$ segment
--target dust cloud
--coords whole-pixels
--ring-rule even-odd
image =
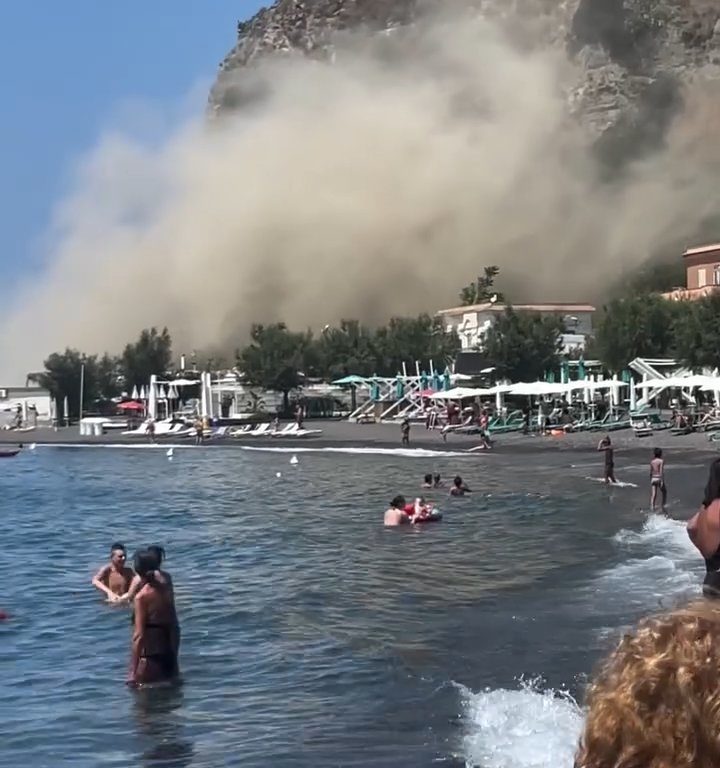
[[[18,290],[5,310],[0,365],[4,380],[19,381],[50,352],[72,346],[90,352],[117,351],[147,325],[169,326],[177,353],[210,346],[231,351],[244,342],[250,323],[284,320],[292,327],[317,329],[347,316],[369,322],[456,305],[458,290],[488,264],[500,265],[515,300],[593,300],[624,270],[643,261],[669,238],[695,231],[713,207],[712,174],[692,137],[692,116],[681,115],[661,150],[627,168],[611,182],[601,176],[587,133],[568,116],[568,92],[581,75],[561,49],[517,49],[489,21],[444,19],[403,33],[366,40],[348,37],[331,64],[296,58],[270,61],[241,75],[248,92],[261,93],[234,117],[208,123],[204,114],[181,126],[162,146],[147,145],[117,133],[106,134],[78,167],[70,194],[58,204],[49,239],[46,271]]]

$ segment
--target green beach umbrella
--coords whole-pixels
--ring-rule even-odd
[[[346,385],[357,385],[365,383],[367,381],[364,378],[356,375],[349,375],[334,381],[333,380],[332,384],[341,386]]]
[[[439,374],[436,369],[433,374],[432,379],[432,388],[437,392],[441,391],[442,385],[441,379]]]
[[[443,376],[443,389],[448,392],[451,388],[451,384],[450,371],[446,366]]]
[[[380,397],[380,388],[379,384],[376,379],[373,379],[371,386],[370,392],[370,396],[373,401],[379,401]]]
[[[586,376],[586,372],[584,359],[581,357],[578,363],[578,380],[585,380]]]
[[[401,399],[404,395],[404,384],[399,374],[396,379],[396,395],[397,399]]]

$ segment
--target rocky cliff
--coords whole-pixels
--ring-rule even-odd
[[[209,100],[213,113],[220,114],[241,108],[253,95],[244,83],[243,70],[270,55],[301,53],[306,56],[330,57],[345,30],[366,30],[369,34],[407,27],[426,14],[454,4],[463,10],[494,18],[512,34],[532,20],[532,36],[516,34],[519,44],[564,48],[581,73],[568,94],[568,108],[599,140],[598,147],[610,164],[652,147],[663,135],[683,96],[683,86],[699,78],[720,79],[720,4],[715,0],[279,0],[247,21],[238,23],[238,43],[223,61]]]

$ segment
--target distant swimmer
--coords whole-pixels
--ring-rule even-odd
[[[135,597],[134,606],[134,628],[131,646],[131,658],[127,684],[133,686],[170,681],[178,677],[179,624],[176,613],[174,599],[169,585],[159,580],[157,570],[159,566],[157,554],[146,550],[136,553],[134,560],[135,570],[143,582]]]
[[[606,484],[610,483],[615,484],[617,483],[614,472],[614,450],[612,446],[611,438],[609,436],[605,436],[598,444],[597,449],[598,452],[604,452],[604,470],[603,477]]]
[[[434,487],[433,482],[433,474],[425,474],[423,482],[420,487],[424,489],[430,489]]]
[[[409,419],[405,418],[401,424],[401,436],[402,434],[401,444],[404,446],[410,446],[410,431],[411,427]]]
[[[92,585],[105,594],[110,602],[115,602],[128,592],[135,574],[133,570],[126,566],[127,555],[125,546],[121,543],[115,543],[111,546],[110,563],[102,567],[92,579]]]
[[[461,477],[462,476],[457,475],[453,480],[453,484],[450,489],[450,495],[455,496],[463,496],[468,493],[471,493],[471,489],[465,484]]]
[[[411,523],[411,516],[405,511],[406,505],[406,499],[402,496],[398,494],[390,503],[389,509],[385,512],[384,519],[384,525],[387,527],[393,527]]]
[[[433,477],[433,488],[439,488],[444,487],[444,484],[441,478],[441,474],[435,474]]]
[[[657,507],[658,493],[661,495],[661,506],[664,511],[667,501],[667,490],[664,473],[665,465],[661,448],[655,448],[653,452],[653,458],[650,463],[651,501],[651,509],[654,513]]]

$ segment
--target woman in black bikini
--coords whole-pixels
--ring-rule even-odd
[[[131,661],[127,684],[131,686],[169,681],[174,680],[179,674],[178,661],[179,637],[179,626],[171,586],[159,580],[156,571],[159,565],[156,553],[147,550],[136,553],[134,560],[135,572],[142,578],[142,585],[134,598],[134,628],[131,647]]]
[[[688,534],[691,540],[705,560],[706,574],[703,584],[703,594],[708,597],[715,598],[720,598],[720,458],[712,463],[701,509],[691,519],[687,525]]]

